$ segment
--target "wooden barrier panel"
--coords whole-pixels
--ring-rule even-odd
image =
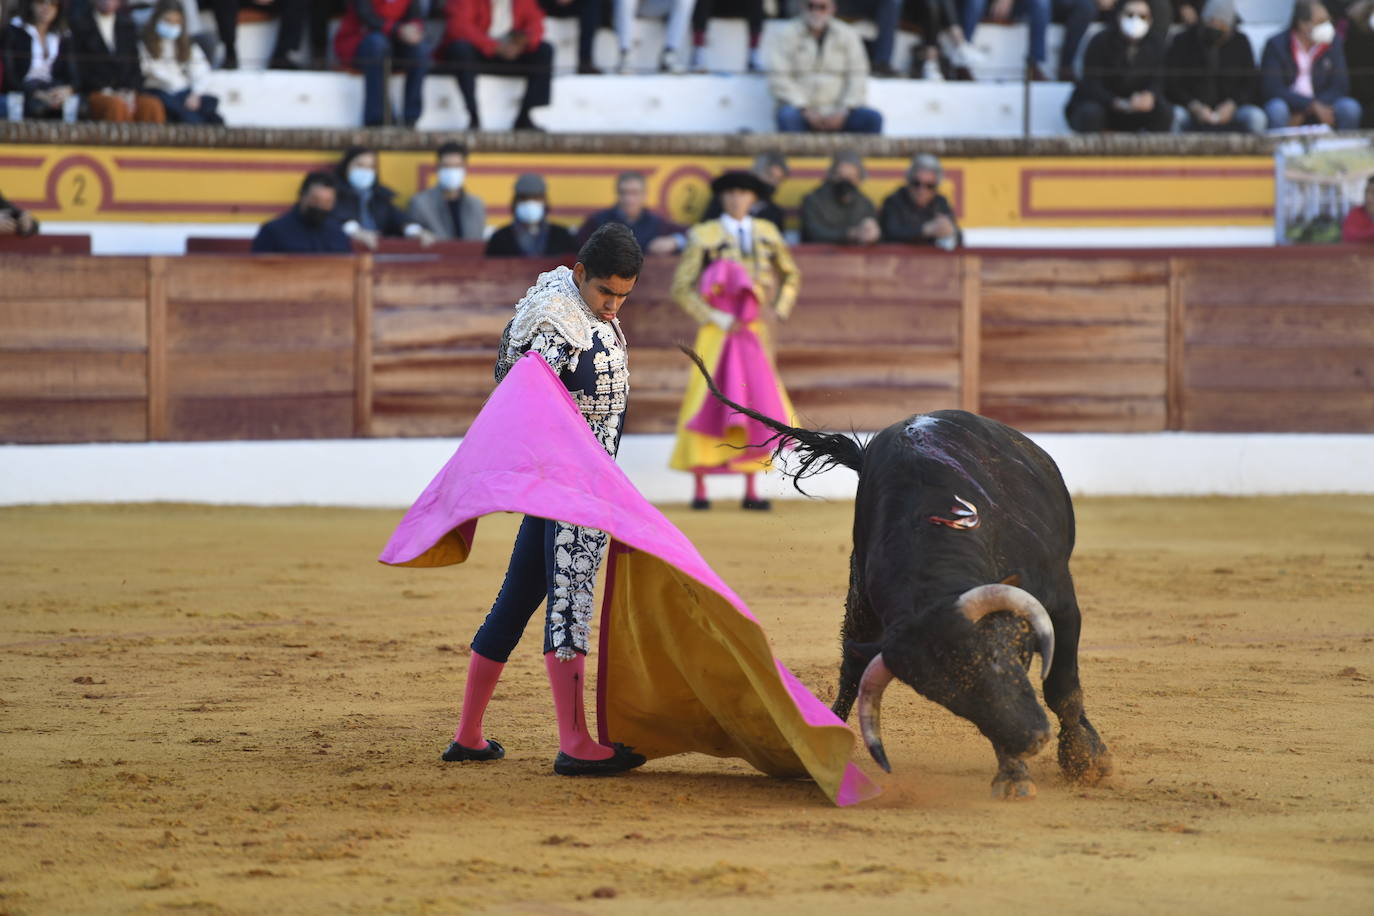
[[[89,255],[91,251],[91,239],[89,235],[57,235],[41,233],[36,235],[23,238],[16,236],[0,236],[0,254],[49,255]]]
[[[1121,256],[1063,255],[1021,252],[981,255],[981,413],[1026,430],[1089,431],[1155,431],[1167,428],[1169,295],[1169,260],[1161,255]]]
[[[166,333],[166,437],[175,440],[313,438],[341,438],[355,435],[355,269],[352,257],[186,257],[165,260]]]
[[[0,441],[48,443],[102,441],[139,441],[147,438],[147,305],[148,265],[144,258],[35,257],[0,253]]]
[[[1361,252],[1326,252],[1317,260],[1303,253],[1284,250],[1263,255],[1200,256],[1180,259],[1180,287],[1184,310],[1181,376],[1184,388],[1181,429],[1238,432],[1258,429],[1303,432],[1365,432],[1374,430],[1374,258]]]

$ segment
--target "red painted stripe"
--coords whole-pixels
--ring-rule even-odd
[[[281,171],[302,173],[323,168],[331,168],[335,164],[333,160],[311,163],[307,162],[295,163],[276,161],[263,161],[257,162],[220,159],[216,160],[188,160],[116,156],[113,161],[119,168],[134,170],[183,171]]]
[[[0,156],[0,167],[35,168],[42,166],[46,160],[44,157],[12,156]]]
[[[1022,169],[1020,180],[1020,206],[1022,219],[1076,218],[1156,218],[1268,218],[1273,216],[1273,206],[1229,207],[1184,207],[1168,206],[1156,208],[1107,207],[1095,208],[1071,207],[1042,207],[1034,205],[1031,198],[1035,181],[1039,179],[1061,178],[1074,179],[1099,178],[1169,179],[1188,178],[1235,179],[1272,178],[1273,172],[1269,168],[1210,166],[1180,166],[1176,167],[1123,167]]]

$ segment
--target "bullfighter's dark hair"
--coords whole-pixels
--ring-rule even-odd
[[[698,354],[688,346],[678,347],[693,361],[705,380],[713,396],[739,413],[754,419],[774,430],[774,434],[762,443],[753,444],[749,447],[773,445],[775,458],[781,458],[784,450],[790,445],[795,450],[796,468],[787,467],[783,472],[792,477],[794,486],[799,492],[808,495],[799,482],[841,464],[858,473],[862,468],[865,445],[852,435],[821,432],[789,426],[726,398],[717,386]]]
[[[441,160],[447,155],[457,154],[467,159],[469,152],[467,145],[461,142],[450,141],[444,143],[439,146],[436,152],[436,160]]]
[[[321,186],[337,189],[338,184],[334,175],[325,171],[312,171],[305,176],[302,182],[297,197],[303,197],[312,187]]]
[[[338,174],[346,176],[349,168],[353,161],[360,156],[370,153],[376,155],[376,149],[366,146],[353,146],[346,149],[342,155],[336,170]]]
[[[634,278],[640,274],[644,258],[642,250],[630,229],[622,223],[607,223],[594,231],[580,249],[577,260],[583,265],[588,277],[599,278],[617,277]]]

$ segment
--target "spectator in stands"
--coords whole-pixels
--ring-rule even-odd
[[[782,233],[785,219],[784,212],[771,198],[782,182],[790,173],[786,159],[781,152],[774,150],[761,153],[755,157],[750,171],[762,180],[750,209],[750,216],[770,221]],[[719,193],[713,193],[700,221],[705,222],[719,218],[723,210]]]
[[[603,0],[538,0],[538,4],[546,16],[560,19],[576,17],[578,19],[577,64],[577,74],[596,75],[602,73],[594,64],[593,52],[596,34],[601,28]]]
[[[748,72],[761,72],[764,68],[764,61],[759,48],[763,27],[764,13],[763,0],[695,0],[691,19],[693,34],[693,45],[690,64],[690,69],[695,72],[705,72],[705,51],[707,30],[710,18],[745,18],[747,23],[749,49],[746,64]]]
[[[1164,132],[1171,128],[1174,113],[1163,94],[1163,46],[1149,38],[1152,15],[1149,3],[1144,0],[1118,0],[1114,22],[1091,39],[1085,53],[1082,77],[1077,83],[1066,107],[1066,118],[1073,131],[1092,133],[1108,130],[1136,132],[1145,131]]]
[[[579,248],[595,230],[608,223],[621,223],[630,228],[642,250],[650,254],[669,254],[679,252],[686,246],[686,236],[683,228],[673,223],[646,207],[646,179],[640,172],[624,172],[616,178],[616,206],[592,213],[583,224],[578,234]]]
[[[316,70],[328,70],[329,32],[332,19],[343,15],[346,10],[346,0],[309,0],[309,26],[310,68]]]
[[[1252,48],[1246,35],[1236,29],[1235,0],[1207,0],[1200,21],[1177,34],[1170,45],[1166,58],[1166,92],[1175,109],[1174,128],[1181,131],[1217,132],[1243,131],[1260,134],[1267,127],[1264,111],[1253,104],[1258,86],[1258,73]]]
[[[368,127],[384,125],[387,119],[387,63],[405,73],[401,121],[406,127],[414,126],[421,116],[423,104],[422,86],[430,65],[430,49],[424,40],[424,27],[419,0],[350,0],[335,38],[335,53],[341,65],[360,69],[364,78],[364,101],[363,124]],[[461,6],[467,3],[455,3],[450,6]]]
[[[469,130],[482,128],[476,93],[476,77],[478,73],[525,76],[526,86],[513,129],[540,130],[531,119],[531,109],[548,105],[551,99],[553,47],[543,40],[544,16],[536,0],[463,0],[449,3],[446,9],[446,26],[442,56],[455,77],[469,113]]]
[[[693,0],[614,0],[614,18],[620,53],[617,71],[622,74],[631,73],[630,52],[634,36],[634,23],[636,18],[665,19],[665,40],[659,66],[659,71],[679,74],[686,71],[688,31],[693,10]]]
[[[224,55],[221,67],[228,70],[236,70],[239,64],[236,43],[239,10],[243,1],[259,9],[275,11],[279,18],[278,29],[272,53],[267,65],[274,69],[298,69],[288,55],[299,47],[304,30],[307,8],[307,0],[211,0],[219,36],[224,48]]]
[[[908,168],[905,186],[898,188],[883,200],[879,218],[883,242],[933,246],[949,250],[962,245],[962,235],[952,208],[947,199],[937,191],[944,177],[941,161],[936,157],[925,153],[914,156]]]
[[[903,6],[902,0],[838,0],[838,15],[849,21],[862,19],[872,21],[876,29],[876,37],[871,41],[865,41],[873,74],[882,77],[896,76],[896,71],[892,65],[892,57],[896,34]]]
[[[1341,36],[1337,34],[1326,7],[1316,0],[1295,0],[1289,29],[1274,36],[1266,43],[1261,60],[1261,93],[1270,129],[1311,124],[1323,124],[1338,130],[1357,129],[1361,119],[1361,104],[1349,96],[1350,83]]]
[[[438,240],[481,240],[485,237],[486,215],[484,201],[465,189],[468,154],[468,148],[462,143],[448,142],[440,146],[437,152],[436,185],[413,196],[407,209],[408,218],[425,228]]]
[[[834,155],[825,181],[802,200],[802,242],[866,245],[878,242],[881,234],[876,217],[877,211],[873,204],[858,188],[866,176],[861,157],[855,151],[841,150]]]
[[[489,239],[484,253],[488,256],[511,257],[574,254],[579,250],[572,233],[565,227],[548,221],[547,192],[544,180],[537,174],[524,174],[519,176],[515,184],[512,210],[514,219],[511,223],[499,229]]]
[[[78,61],[77,91],[85,98],[88,117],[95,121],[165,123],[166,117],[162,102],[155,96],[142,92],[143,76],[140,63],[138,30],[129,14],[120,10],[120,0],[94,0],[94,5],[72,22],[72,47]]]
[[[1081,42],[1089,27],[1102,16],[1110,13],[1114,5],[1114,0],[1050,0],[1051,20],[1064,26],[1059,53],[1056,80],[1063,82],[1075,82],[1074,66]]]
[[[418,238],[425,246],[433,242],[433,236],[418,223],[406,216],[394,203],[395,191],[378,183],[378,156],[375,150],[353,146],[345,151],[335,172],[337,199],[332,212],[333,219],[341,225],[345,234],[356,242],[375,250],[381,237],[399,237]]]
[[[22,91],[24,98],[24,115],[28,118],[61,118],[74,96],[74,70],[71,59],[71,42],[64,35],[63,7],[60,0],[20,0],[13,20],[5,27],[0,45],[3,55],[4,84],[10,92]]]
[[[985,17],[996,23],[1005,24],[1020,18],[1027,19],[1029,44],[1027,66],[1027,77],[1038,82],[1050,79],[1045,67],[1047,58],[1046,37],[1052,11],[1051,0],[982,0],[962,0],[962,32],[967,42],[972,43],[976,28]],[[1071,0],[1065,0],[1061,4],[1066,15],[1072,6]],[[1095,0],[1088,0],[1095,10]]]
[[[1374,177],[1370,177],[1365,184],[1363,205],[1352,208],[1345,218],[1342,229],[1342,241],[1350,243],[1374,244]]]
[[[152,16],[143,29],[140,53],[145,89],[162,101],[168,122],[174,123],[222,125],[223,121],[217,112],[218,98],[204,92],[210,73],[210,65],[200,46],[191,41],[184,27],[184,18],[180,0],[158,0]]]
[[[39,223],[32,215],[6,200],[4,195],[0,192],[0,236],[9,236],[28,237],[36,234],[39,230]]]
[[[1345,36],[1345,52],[1350,82],[1350,95],[1362,106],[1361,127],[1366,129],[1374,128],[1374,0],[1360,0],[1347,8],[1348,26]]]
[[[862,107],[866,97],[869,63],[862,41],[853,27],[835,18],[835,0],[806,0],[804,13],[783,25],[770,43],[768,54],[768,81],[777,105],[777,127],[780,132],[829,132],[880,133],[883,116],[874,109]]]
[[[282,215],[262,225],[252,244],[251,250],[255,253],[321,254],[330,253],[348,253],[352,251],[350,240],[332,215],[337,201],[337,184],[334,176],[328,172],[319,171],[308,174],[302,182],[296,205]]]

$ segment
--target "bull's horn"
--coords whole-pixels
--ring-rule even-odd
[[[998,611],[1010,611],[1026,620],[1037,635],[1042,662],[1041,675],[1042,681],[1047,677],[1052,665],[1055,645],[1054,629],[1049,616],[1041,602],[1028,592],[1020,588],[1002,584],[991,584],[975,587],[962,594],[956,604],[956,610],[975,623],[987,614]]]
[[[884,749],[881,736],[881,703],[883,691],[894,676],[881,655],[877,653],[868,664],[861,678],[858,693],[858,710],[861,733],[868,748],[875,761],[887,772],[891,773],[891,767]]]

